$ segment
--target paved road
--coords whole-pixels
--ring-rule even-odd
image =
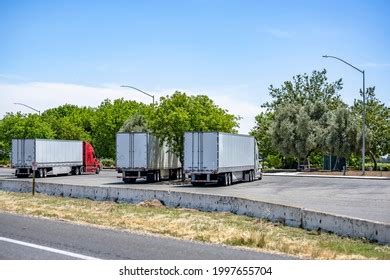
[[[145,259],[149,260],[158,259],[212,259],[216,260],[223,259],[291,259],[291,256],[263,253],[250,250],[237,249],[232,247],[212,245],[169,238],[138,234],[128,232],[111,230],[45,219],[28,217],[0,212],[0,259],[86,259],[90,258],[109,259]]]
[[[39,179],[37,181],[80,185],[125,187],[175,191],[181,191],[222,195],[235,196],[250,199],[282,204],[299,207],[341,215],[383,222],[390,223],[390,180],[353,179],[331,178],[293,177],[281,176],[264,176],[262,180],[249,183],[238,183],[228,187],[207,186],[203,187],[193,187],[190,185],[172,185],[167,182],[150,184],[141,183],[132,185],[127,184],[123,184],[117,173],[113,171],[105,170],[98,175],[68,176],[54,177]]]
[[[13,175],[14,173],[14,169],[8,168],[0,168],[0,177],[8,177]]]

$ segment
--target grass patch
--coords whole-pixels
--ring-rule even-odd
[[[167,208],[156,203],[145,203],[141,205],[135,205],[123,203],[90,201],[92,200],[56,197],[38,194],[34,197],[29,194],[0,191],[0,210],[20,214],[59,219],[80,223],[91,224],[119,229],[140,231],[164,235],[183,239],[237,246],[241,246],[264,251],[285,253],[305,258],[316,259],[390,259],[390,246],[384,246],[358,239],[343,238],[332,234],[313,232],[271,223],[263,220],[221,212],[204,212],[186,209],[179,209]]]

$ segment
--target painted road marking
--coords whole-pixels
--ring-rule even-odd
[[[100,259],[96,258],[80,254],[74,253],[67,251],[57,249],[45,246],[35,244],[21,241],[13,239],[2,237],[0,235],[0,241],[2,241],[16,244],[41,250],[64,255],[75,258],[85,260],[98,260]]]

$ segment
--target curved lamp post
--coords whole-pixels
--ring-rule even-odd
[[[340,61],[344,63],[358,71],[362,74],[363,80],[363,102],[362,131],[362,175],[365,175],[365,150],[366,130],[366,118],[365,99],[365,71],[358,68],[349,63],[342,59],[334,56],[324,55],[322,56],[325,58],[332,58]]]
[[[153,102],[152,104],[154,104],[154,100],[154,95],[148,93],[135,87],[126,85],[122,85],[119,87],[124,87],[133,89],[138,91],[152,98],[152,102]]]
[[[34,111],[38,112],[39,116],[40,115],[40,111],[28,105],[21,103],[13,103],[16,105],[20,105],[28,108]]]

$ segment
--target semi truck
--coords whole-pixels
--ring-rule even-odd
[[[257,144],[253,136],[217,132],[186,132],[184,135],[184,172],[190,176],[192,185],[203,185],[207,183],[216,183],[220,185],[226,186],[230,185],[234,182],[241,181],[252,181],[262,178],[261,164],[259,161]]]
[[[92,145],[86,141],[68,140],[36,139],[12,139],[12,167],[16,169],[15,173],[16,177],[27,177],[31,175],[35,172],[35,177],[46,177],[47,175],[70,174],[76,175],[85,174],[98,174],[101,169],[101,163],[96,157]]]
[[[166,143],[161,143],[159,139],[153,134],[146,132],[132,132],[128,133],[117,133],[116,138],[116,167],[118,172],[122,173],[122,178],[125,183],[135,183],[137,179],[146,179],[147,182],[157,182],[163,179],[178,179],[181,175],[181,165],[179,159],[171,150]]]

